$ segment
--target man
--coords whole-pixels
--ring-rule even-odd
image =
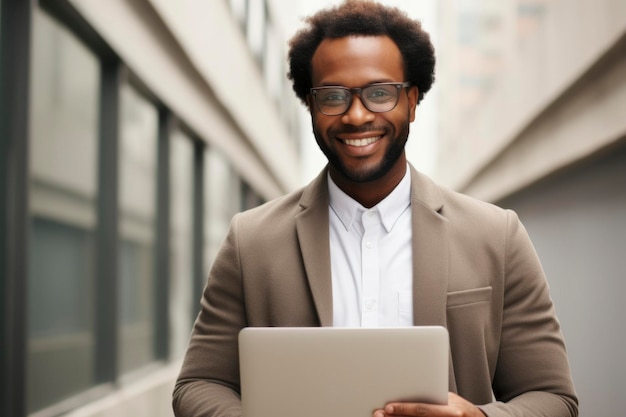
[[[372,410],[373,416],[576,416],[578,411],[563,340],[541,267],[527,235],[515,214],[439,187],[407,163],[404,148],[417,105],[433,84],[434,52],[428,36],[417,23],[398,10],[367,1],[348,1],[340,6],[320,12],[308,19],[309,26],[293,37],[290,46],[290,75],[296,93],[309,108],[316,140],[330,164],[308,187],[236,216],[211,271],[189,347],[173,396],[176,416],[240,416],[237,334],[245,326],[368,326],[443,325],[449,330],[451,347],[449,404],[381,404],[381,410]]]

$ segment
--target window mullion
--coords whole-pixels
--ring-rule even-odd
[[[193,237],[193,265],[192,270],[193,278],[192,299],[191,308],[192,320],[194,320],[198,312],[198,307],[197,303],[200,299],[204,284],[204,250],[205,246],[204,244],[205,220],[204,216],[205,186],[204,176],[205,170],[204,166],[206,153],[204,144],[196,140],[194,148],[193,199],[193,225],[192,229]]]
[[[159,116],[157,163],[157,224],[155,268],[155,302],[154,306],[155,354],[157,359],[167,359],[169,355],[169,298],[170,248],[169,244],[170,238],[170,150],[171,134],[175,121],[171,114],[165,109],[161,109]]]
[[[0,299],[0,337],[2,344],[0,351],[0,416],[26,416],[26,399],[25,395],[26,377],[27,299],[28,227],[28,142],[30,45],[32,14],[32,1],[2,0],[0,4],[1,9],[0,36],[0,198],[2,205],[0,209]]]
[[[98,218],[98,237],[96,290],[94,294],[96,309],[96,326],[95,361],[97,382],[110,382],[116,380],[118,373],[118,334],[117,323],[119,298],[118,283],[118,272],[119,212],[118,208],[119,194],[119,130],[120,88],[122,76],[122,68],[118,61],[104,61],[101,68],[100,125],[100,142]]]

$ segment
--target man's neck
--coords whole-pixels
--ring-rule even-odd
[[[370,208],[376,205],[391,193],[401,181],[406,173],[406,160],[402,165],[390,171],[384,176],[376,180],[365,182],[355,182],[348,179],[342,175],[331,166],[329,169],[330,176],[338,187],[349,196],[366,208]]]

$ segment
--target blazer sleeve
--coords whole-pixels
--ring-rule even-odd
[[[563,338],[543,270],[530,240],[523,226],[514,212],[507,210],[507,238],[505,246],[504,283],[501,334],[497,362],[492,384],[496,402],[479,407],[488,417],[527,417],[531,416],[574,417],[578,415],[578,402],[572,381]]]
[[[233,218],[229,232],[219,251],[212,268],[201,299],[201,309],[194,325],[189,345],[173,394],[173,407],[175,415],[181,417],[236,417],[241,415],[241,410],[238,355],[238,333],[247,324],[243,296],[241,266],[239,259],[237,224],[238,214]]]

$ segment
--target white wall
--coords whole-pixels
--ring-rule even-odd
[[[566,96],[581,83],[589,83],[585,78],[604,55],[620,41],[626,30],[626,3],[619,0],[579,0],[575,1],[539,1],[545,8],[525,32],[517,28],[511,33],[506,25],[522,24],[509,16],[519,4],[530,2],[514,1],[505,3],[512,9],[502,13],[504,27],[499,29],[504,39],[501,67],[497,69],[492,88],[474,108],[458,111],[459,92],[450,86],[458,82],[455,71],[464,56],[458,56],[457,33],[453,31],[457,17],[456,1],[446,1],[442,14],[443,21],[441,53],[446,64],[440,81],[449,87],[451,94],[446,93],[441,122],[446,124],[437,167],[437,178],[450,186],[489,200],[504,195],[611,143],[625,130],[625,119],[615,112],[624,104],[623,82],[618,75],[623,70],[620,61],[605,65],[605,73],[611,80],[597,80],[597,84],[584,91],[576,91],[576,97]],[[513,173],[495,169],[489,164],[501,157],[508,147],[519,149],[529,130],[544,115],[557,107],[564,108],[560,118],[539,121],[544,125],[540,143],[532,139],[541,151],[524,153],[524,158],[508,159],[506,166],[515,168]]]
[[[626,312],[623,296],[626,292],[625,272],[626,268],[626,181],[626,135],[620,146],[568,170],[499,203],[517,211],[533,240],[544,267],[563,330],[575,384],[580,400],[580,417],[610,417],[622,414],[623,378],[626,373],[626,362],[623,356],[626,351],[626,328],[623,323]]]

